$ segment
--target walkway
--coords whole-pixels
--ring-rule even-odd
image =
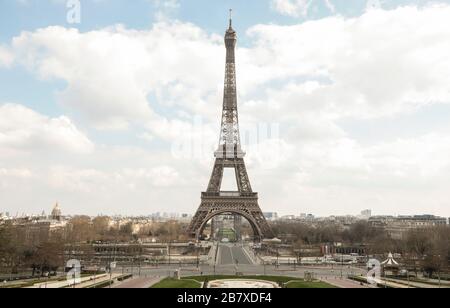
[[[138,278],[134,278],[124,281],[123,283],[119,283],[115,285],[113,285],[113,288],[124,289],[147,289],[154,285],[158,283],[163,279],[159,277],[148,277],[150,278],[142,277],[136,277]]]

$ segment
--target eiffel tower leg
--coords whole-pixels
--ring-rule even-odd
[[[216,159],[213,170],[208,187],[208,192],[216,192],[220,191],[220,189],[222,182],[224,170],[224,161],[221,159]]]

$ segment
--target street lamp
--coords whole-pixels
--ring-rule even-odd
[[[141,263],[142,253],[141,249],[143,248],[139,247],[139,270],[138,275],[140,278],[141,274]]]
[[[407,275],[408,285],[408,289],[409,289],[411,285],[410,284],[410,277],[409,270],[407,270]]]
[[[171,264],[171,240],[169,240],[168,251],[168,255],[169,267]]]
[[[439,264],[438,275],[439,284],[439,288],[440,290],[442,286],[441,283],[441,272],[440,274],[441,268],[441,255],[438,255],[438,260]]]
[[[277,251],[276,249],[277,253],[277,257],[276,268],[280,267],[279,266],[279,247],[277,244]]]
[[[197,249],[197,254],[196,258],[197,256],[197,262],[196,260],[197,264],[197,269],[199,269],[200,262],[199,257],[199,248],[197,247],[196,251]]]

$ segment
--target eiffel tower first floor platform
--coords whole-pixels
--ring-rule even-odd
[[[192,220],[188,230],[190,236],[198,240],[201,236],[208,222],[216,216],[224,214],[235,214],[243,217],[248,221],[252,228],[255,241],[260,241],[265,238],[273,238],[273,233],[264,216],[258,204],[258,193],[249,193],[229,192],[211,193],[207,192],[202,194],[202,200],[200,206]]]

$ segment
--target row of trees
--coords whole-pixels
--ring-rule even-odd
[[[93,219],[87,216],[79,216],[70,220],[68,224],[69,232],[68,242],[75,243],[83,242],[100,241],[128,242],[150,237],[156,238],[159,241],[171,241],[182,240],[185,238],[184,231],[186,227],[184,224],[174,221],[160,222],[156,222],[145,224],[140,224],[135,228],[136,224],[132,222],[121,224],[112,222],[110,217],[104,216],[97,217]]]
[[[404,262],[407,266],[416,270],[420,268],[431,275],[435,272],[448,268],[450,255],[450,226],[442,226],[419,229],[413,229],[405,233],[401,239],[394,239],[384,230],[372,227],[366,221],[361,221],[352,225],[348,228],[343,228],[337,225],[312,226],[296,222],[279,222],[274,224],[273,228],[276,233],[280,235],[287,234],[291,235],[293,247],[298,249],[307,245],[315,245],[340,242],[345,243],[350,245],[363,244],[368,255],[384,255],[388,252],[401,254]]]
[[[112,223],[110,217],[97,217],[93,219],[86,216],[78,216],[70,220],[66,227],[53,231],[49,229],[39,230],[34,226],[7,224],[0,225],[0,267],[9,272],[17,272],[22,268],[33,269],[33,272],[41,272],[50,271],[64,264],[64,251],[70,245],[76,245],[82,243],[92,243],[98,241],[116,243],[125,242],[129,243],[136,242],[140,239],[151,237],[163,242],[169,242],[187,240],[185,233],[186,225],[176,222],[158,222],[142,225],[137,229],[132,222],[123,224]],[[426,271],[432,273],[448,266],[448,261],[450,254],[450,228],[446,226],[424,229],[412,230],[405,234],[403,239],[392,239],[387,233],[382,230],[371,227],[367,222],[361,221],[347,228],[343,228],[337,225],[312,226],[295,222],[277,222],[272,225],[274,232],[280,236],[289,234],[289,242],[295,250],[305,246],[341,242],[351,245],[364,244],[368,254],[375,255],[382,255],[388,252],[400,253],[411,266],[420,266]]]
[[[83,243],[91,244],[95,242],[126,243],[132,243],[144,238],[153,237],[160,241],[175,241],[183,238],[185,225],[175,222],[156,222],[139,229],[131,222],[123,224],[114,223],[109,217],[97,217],[93,219],[87,216],[77,216],[70,220],[64,228],[51,229],[49,225],[30,224],[16,224],[10,223],[0,224],[0,273],[9,275],[18,274],[23,270],[32,270],[32,274],[39,273],[41,274],[54,271],[64,265],[65,253],[71,246]]]
[[[10,275],[15,274],[20,274],[21,270],[25,268],[32,270],[32,276],[37,272],[42,273],[56,271],[63,263],[64,242],[62,237],[56,234],[50,239],[40,242],[32,243],[28,243],[19,236],[17,228],[10,225],[0,225],[0,267],[1,273]]]

